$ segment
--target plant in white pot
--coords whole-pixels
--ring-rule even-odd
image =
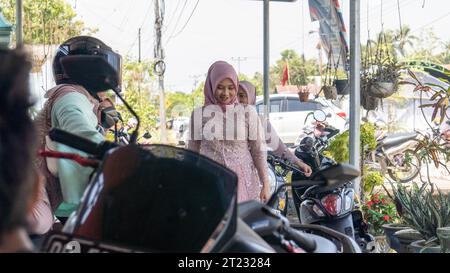
[[[369,40],[364,53],[363,62],[362,87],[364,92],[371,97],[382,99],[390,96],[397,91],[400,80],[402,66],[399,64],[395,55],[391,49],[391,45],[387,43],[383,32],[379,34],[375,50],[372,50],[371,42]]]
[[[439,228],[450,226],[450,196],[437,189],[435,190],[432,184],[430,189],[426,187],[427,183],[420,187],[415,183],[408,187],[399,183],[395,185],[391,183],[397,206],[397,210],[406,224],[420,233],[424,239],[414,242],[410,245],[410,249],[414,252],[420,253],[425,252],[437,253],[441,252],[440,241],[437,232]]]

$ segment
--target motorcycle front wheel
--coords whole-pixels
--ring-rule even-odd
[[[388,165],[388,174],[394,181],[402,183],[406,183],[411,181],[419,174],[421,166],[421,161],[417,154],[412,150],[407,150],[403,152],[405,153],[395,155],[392,160]]]

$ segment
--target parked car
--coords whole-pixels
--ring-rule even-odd
[[[275,94],[270,95],[269,118],[271,123],[285,144],[290,145],[294,144],[301,131],[305,124],[305,120],[308,114],[316,110],[322,110],[327,114],[331,114],[331,117],[327,119],[330,124],[341,131],[345,131],[346,121],[348,116],[346,112],[335,105],[330,101],[320,98],[314,99],[307,102],[301,102],[297,94]],[[263,96],[258,96],[256,102],[256,108],[259,114],[263,114],[264,108]],[[312,118],[306,122],[313,122]]]
[[[178,142],[178,145],[185,145],[187,138],[188,129],[189,125],[190,119],[189,117],[178,117],[174,119],[173,126],[173,130],[174,130],[176,134],[176,138]]]

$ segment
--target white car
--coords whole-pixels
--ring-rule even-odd
[[[188,130],[190,119],[189,117],[177,117],[176,119],[175,117],[173,124],[173,128],[171,128],[175,131],[177,142],[178,140],[178,145],[185,145],[185,144],[187,137]]]
[[[328,123],[341,131],[341,132],[345,130],[348,116],[346,112],[335,105],[333,103],[322,98],[313,99],[306,102],[301,102],[297,94],[274,94],[269,97],[270,102],[269,109],[269,120],[283,142],[288,145],[294,144],[300,134],[302,129],[305,125],[305,119],[307,118],[308,114],[317,110],[322,110],[327,114],[331,114],[331,117],[327,118]],[[256,102],[256,108],[259,114],[264,114],[264,102],[262,96],[258,96]],[[314,121],[312,114],[306,122],[310,123]]]

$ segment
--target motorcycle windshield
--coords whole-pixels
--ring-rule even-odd
[[[234,235],[236,227],[236,209],[237,177],[232,171],[205,157],[187,150],[163,145],[151,145],[143,147],[130,145],[113,150],[107,154],[87,189],[78,210],[69,220],[64,228],[64,232],[93,241],[151,252],[214,252],[230,238]]]

